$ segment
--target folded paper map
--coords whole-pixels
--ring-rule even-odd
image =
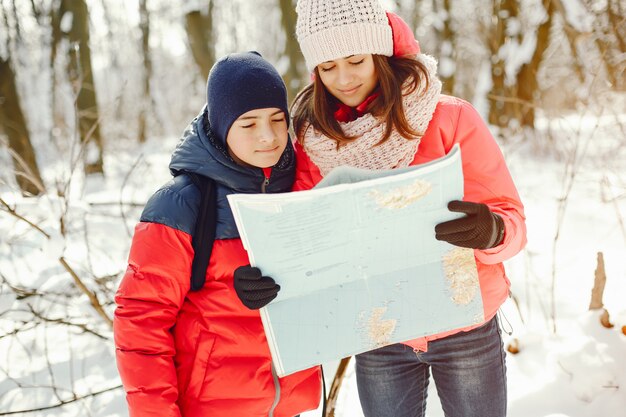
[[[463,198],[463,180],[460,149],[456,145],[447,156],[426,164],[397,170],[373,171],[344,167],[334,169],[313,190],[279,194],[240,194],[228,196],[240,234],[252,264],[259,267],[264,275],[273,277],[282,287],[276,299],[260,310],[274,365],[280,376],[313,366],[387,345],[483,322],[483,308],[473,251],[435,240],[434,225],[461,216],[447,210],[447,202]]]

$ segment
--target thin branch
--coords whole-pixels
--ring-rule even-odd
[[[89,202],[88,204],[93,207],[104,206],[116,205],[123,206],[133,207],[137,208],[145,206],[145,202],[141,203],[142,202]]]
[[[46,191],[45,187],[40,176],[34,173],[29,164],[23,157],[10,147],[8,149],[9,154],[13,159],[17,166],[15,166],[15,172],[16,176],[23,178],[27,180],[36,187],[40,194],[44,194]],[[4,140],[1,142],[6,143]],[[18,170],[19,167],[22,171]],[[16,124],[12,124],[16,126]]]
[[[83,214],[82,218],[83,222],[83,232],[84,242],[86,250],[86,254],[85,258],[87,263],[87,267],[89,271],[94,271],[93,265],[91,261],[91,248],[89,236],[89,224],[87,220],[87,215]]]
[[[38,231],[43,234],[46,238],[50,239],[51,237],[50,235],[40,228],[40,227],[16,212],[17,211],[9,206],[9,205],[4,199],[0,198],[0,205],[5,208],[0,207],[0,209],[7,212],[13,216],[25,222]]]
[[[35,5],[34,0],[30,0],[31,5],[31,9],[36,20],[41,26],[45,23],[42,21],[42,15],[43,17],[42,11],[40,8]]]
[[[590,139],[597,130],[600,122],[600,116],[599,114],[595,125],[590,133],[585,133],[584,138],[586,139],[582,145],[581,151],[581,141],[583,141],[583,116],[578,121],[578,125],[575,130],[576,134],[574,147],[566,164],[563,180],[564,186],[563,196],[559,199],[557,209],[557,223],[552,245],[552,261],[551,288],[550,292],[551,302],[551,315],[553,331],[556,335],[556,275],[557,247],[564,221],[566,211],[568,207],[570,193],[576,181],[581,162],[584,158],[590,145]],[[592,79],[589,89],[591,89],[594,83]],[[590,90],[588,96],[592,95]],[[603,107],[602,111],[606,110]]]
[[[0,416],[20,414],[21,413],[29,413],[41,411],[48,410],[56,408],[61,407],[74,402],[83,400],[87,398],[94,397],[104,393],[116,390],[122,388],[122,384],[117,386],[98,391],[78,397],[75,396],[74,398],[67,400],[60,401],[59,403],[53,405],[36,408],[20,410],[16,411],[0,412]]]
[[[91,334],[103,340],[109,340],[108,338],[88,328],[86,324],[74,323],[61,318],[55,319],[49,318],[44,316],[40,313],[34,310],[34,308],[29,304],[27,304],[30,311],[34,316],[40,319],[45,322],[64,325],[70,327],[76,327],[82,330],[83,332]]]
[[[36,291],[36,289],[15,286],[12,284],[10,282],[6,276],[0,272],[0,278],[4,284],[6,284],[16,295],[16,299],[21,300],[19,299],[24,299],[33,296],[43,296],[43,294]]]
[[[612,202],[616,213],[616,217],[621,231],[626,243],[626,226],[622,215],[620,209],[618,202],[619,196],[614,196],[611,188],[611,183],[608,177],[604,174],[601,184],[602,197],[604,202]],[[605,195],[609,193],[611,195]]]
[[[35,323],[28,323],[30,327],[26,326],[27,323],[23,322],[21,323],[24,324],[24,327],[16,328],[10,332],[4,334],[0,334],[0,339],[7,337],[15,336],[22,332],[25,332],[36,329],[37,327],[40,323],[39,322]]]
[[[124,210],[123,201],[123,192],[126,185],[132,173],[138,165],[143,158],[143,154],[140,154],[137,158],[124,178],[122,185],[120,189],[120,198],[119,202],[120,210],[121,216],[122,214],[123,223],[127,232],[128,237],[132,237],[132,231],[128,227]]]
[[[11,43],[12,35],[11,37],[10,25],[8,19],[8,14],[2,2],[2,0],[0,0],[0,10],[2,11],[2,15],[3,19],[2,20],[5,32],[7,35],[5,39],[5,44],[4,46],[6,51],[10,51]]]
[[[563,27],[563,31],[568,41],[574,64],[574,70],[577,75],[580,82],[584,82],[585,76],[583,66],[581,62],[581,58],[578,52],[577,45],[576,46],[577,41],[582,34],[578,29],[571,24],[567,18],[567,13],[562,0],[553,0],[557,12],[561,15]]]
[[[66,393],[74,393],[66,388],[60,387],[54,387],[50,385],[46,384],[37,385],[31,384],[26,384],[15,378],[10,375],[6,369],[0,367],[0,371],[5,375],[6,379],[14,384],[18,388],[23,390],[28,389],[55,389],[62,391]]]
[[[50,357],[48,345],[48,331],[47,333],[48,328],[45,322],[43,326],[44,328],[43,336],[44,352],[44,356],[46,361],[48,374],[51,382],[52,387],[52,391],[54,395],[59,402],[63,401],[61,397],[58,389],[56,385],[55,373],[54,373],[51,361],[50,362]]]
[[[16,300],[21,300],[33,296],[45,298],[47,296],[53,296],[58,297],[62,296],[68,298],[72,297],[66,292],[53,292],[55,291],[40,292],[35,289],[31,288],[17,286],[11,283],[8,279],[4,274],[0,272],[0,278],[4,284],[6,284],[16,295]],[[56,300],[55,303],[59,303]]]
[[[88,289],[76,273],[67,263],[64,258],[60,256],[59,261],[70,275],[71,275],[79,289],[86,295],[87,295],[93,307],[96,311],[105,321],[112,329],[113,324],[112,320],[104,310],[97,297],[96,294]]]
[[[499,101],[512,103],[525,105],[525,106],[537,109],[541,108],[535,104],[534,103],[527,100],[521,99],[517,97],[504,96],[493,94],[487,94],[487,98],[495,101]]]
[[[347,368],[351,357],[347,357],[341,359],[332,382],[330,390],[328,395],[326,415],[322,417],[335,417],[335,410],[337,403],[338,396],[345,374]]]

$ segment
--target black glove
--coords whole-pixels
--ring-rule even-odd
[[[499,215],[492,213],[487,205],[479,203],[466,202],[455,200],[448,203],[448,209],[453,212],[459,212],[467,214],[467,216],[457,219],[438,224],[435,228],[436,236],[436,240],[446,241],[457,246],[476,249],[486,249],[494,247],[498,245],[502,242],[504,235],[504,223],[502,219]]]
[[[280,287],[271,277],[262,276],[261,272],[258,268],[248,265],[237,268],[234,272],[234,287],[239,298],[246,307],[253,310],[260,309],[266,305],[276,297]]]

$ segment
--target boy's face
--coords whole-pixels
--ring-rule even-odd
[[[241,165],[265,168],[275,165],[280,158],[288,142],[288,132],[287,123],[284,112],[277,108],[264,108],[249,111],[241,115],[232,125],[228,133],[226,140],[229,153],[235,162]]]

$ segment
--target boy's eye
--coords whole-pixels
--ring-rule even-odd
[[[361,60],[354,62],[350,62],[351,65],[358,65],[363,63],[365,58],[362,58]]]
[[[272,122],[281,122],[285,121],[285,118],[284,117],[280,117],[282,118],[272,119]]]
[[[241,125],[241,128],[248,129],[246,128],[250,128],[254,126],[254,123],[247,125]]]

